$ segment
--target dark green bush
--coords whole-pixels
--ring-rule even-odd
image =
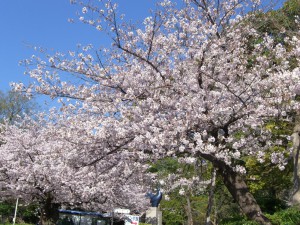
[[[296,208],[288,208],[288,209],[277,212],[272,215],[266,215],[272,222],[272,224],[277,225],[299,225],[300,223],[300,210]]]
[[[266,215],[271,221],[273,225],[300,225],[300,210],[292,207],[287,209],[279,211],[273,214],[274,215],[266,214]],[[219,223],[222,225],[260,225],[254,221],[250,221],[246,218],[242,216],[234,216],[236,217],[229,218],[225,218]]]
[[[17,215],[17,222],[21,221],[26,223],[35,224],[38,222],[37,208],[38,206],[34,204],[25,205],[21,204],[19,204]],[[1,202],[0,205],[0,223],[11,222],[14,215],[15,207],[15,202],[11,201],[12,202],[6,201],[8,202]]]
[[[246,220],[248,219],[242,216],[235,216],[237,217],[230,218],[226,218],[221,220],[220,225],[259,225],[259,224],[253,221]]]

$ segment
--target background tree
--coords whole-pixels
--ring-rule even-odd
[[[182,159],[184,158],[178,159],[168,157],[158,161],[149,168],[149,172],[157,174],[157,178],[161,183],[160,185],[163,191],[165,197],[160,206],[160,207],[163,212],[163,221],[167,224],[187,224],[189,225],[204,224],[205,218],[205,211],[207,207],[207,190],[210,182],[209,167],[203,160],[197,160],[190,158]]]
[[[300,6],[300,2],[296,0],[289,0],[284,3],[283,8],[276,10],[272,10],[266,13],[256,13],[256,17],[251,20],[251,22],[262,36],[266,34],[272,37],[275,43],[284,45],[287,51],[290,47],[284,40],[288,38],[293,38],[293,36],[299,36],[299,24]],[[300,203],[299,192],[299,164],[298,166],[299,156],[298,134],[299,126],[299,108],[289,114],[289,116],[293,119],[289,121],[270,121],[270,125],[274,133],[281,135],[292,135],[294,138],[294,146],[293,159],[294,169],[293,182],[294,184],[292,190],[291,189],[292,194],[286,194],[285,201],[289,198],[290,204],[298,205]],[[288,64],[291,70],[299,65],[299,61],[293,57],[288,59]],[[280,183],[283,185],[289,183],[287,179],[291,176],[286,177],[286,174],[287,173],[282,173],[285,177],[280,177],[287,182]],[[259,43],[262,39],[257,37],[254,43]],[[295,93],[297,94],[296,98],[298,101],[299,90]],[[274,172],[279,175],[277,171],[276,173],[273,169],[271,173]],[[262,179],[263,181],[265,177],[263,175]],[[274,184],[277,188],[279,186]],[[267,180],[271,181],[267,178]],[[291,195],[288,197],[286,196]]]
[[[4,93],[0,91],[0,120],[2,121],[5,119],[10,120],[8,121],[12,122],[25,114],[30,114],[34,113],[37,109],[37,104],[31,99],[27,97],[23,94],[19,92],[15,92],[11,91]]]
[[[120,154],[109,153],[109,157],[98,154],[91,158],[89,151],[96,151],[95,143],[97,143],[97,132],[91,133],[79,141],[80,136],[63,136],[64,129],[71,126],[70,121],[53,111],[53,118],[45,118],[43,114],[34,118],[25,117],[20,123],[6,124],[4,131],[1,136],[5,143],[0,148],[1,160],[0,178],[1,196],[2,200],[13,197],[22,199],[24,203],[37,203],[40,208],[40,223],[54,223],[58,218],[58,207],[78,207],[90,210],[110,212],[116,207],[125,207],[135,211],[144,210],[147,205],[148,201],[144,196],[147,189],[147,175],[142,173],[148,167],[136,161],[134,154],[129,152]],[[77,125],[82,124],[85,128],[80,130],[78,125],[76,130],[78,135],[82,135],[85,129],[90,131],[86,124],[77,120]],[[55,120],[56,124],[48,123],[48,120]]]
[[[27,97],[23,94],[19,92],[15,92],[11,91],[5,92],[0,91],[0,123],[3,123],[7,122],[11,124],[21,120],[26,115],[32,116],[36,113],[38,109],[38,105],[34,100]],[[2,185],[2,181],[1,179],[0,192],[1,200],[4,200],[4,202],[1,201],[0,206],[1,213],[3,221],[2,222],[11,217],[14,211],[15,203],[15,196],[8,194],[5,189]],[[22,220],[28,222],[35,223],[37,222],[37,218],[35,214],[35,205],[28,205],[25,207],[23,206],[19,207],[19,216],[21,216]],[[0,127],[0,131],[4,133],[4,127]],[[0,145],[5,143],[1,137]],[[0,171],[3,171],[2,162],[0,162],[1,167]]]

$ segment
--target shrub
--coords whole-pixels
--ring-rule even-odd
[[[277,225],[295,225],[300,224],[300,213],[299,209],[295,208],[291,207],[293,208],[288,208],[288,209],[277,212],[272,215],[267,215],[267,216],[272,222],[272,224]]]
[[[266,215],[271,221],[273,225],[296,225],[300,224],[300,210],[294,207],[292,207],[287,209],[279,211],[273,214],[274,215],[266,214]],[[250,221],[246,218],[242,216],[234,216],[236,217],[229,218],[225,218],[219,223],[222,225],[260,225],[254,221]]]

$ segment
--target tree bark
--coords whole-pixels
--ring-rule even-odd
[[[261,210],[254,197],[249,191],[248,187],[243,178],[243,177],[236,172],[222,160],[216,158],[214,155],[201,153],[200,156],[205,159],[211,162],[215,168],[217,168],[219,174],[222,176],[224,184],[245,215],[250,219],[264,225],[272,225],[269,219],[263,215]]]
[[[41,213],[40,217],[40,221],[39,225],[52,225],[56,224],[56,223],[59,218],[59,214],[58,210],[60,206],[59,204],[55,203],[53,203],[53,199],[51,195],[50,194],[46,194],[47,196],[44,202],[41,203],[41,209],[40,213]]]
[[[211,214],[212,208],[214,204],[214,197],[216,182],[216,169],[215,166],[212,170],[211,180],[211,184],[210,189],[208,203],[206,214],[206,223],[204,224],[208,225],[212,225],[213,224],[211,220]]]
[[[295,206],[298,205],[299,207],[300,203],[300,163],[299,159],[300,143],[300,120],[299,115],[297,115],[295,121],[295,125],[294,130],[292,135],[293,139],[293,164],[294,168],[293,177],[293,186],[291,200],[291,204]]]
[[[270,220],[263,215],[261,210],[254,197],[249,191],[248,187],[243,178],[243,177],[236,172],[230,167],[229,166],[225,166],[225,170],[223,170],[221,174],[223,178],[224,183],[227,188],[236,202],[237,202],[240,207],[245,215],[250,219],[260,223],[260,224],[267,225],[271,225],[271,224]]]

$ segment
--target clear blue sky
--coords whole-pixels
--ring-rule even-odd
[[[68,18],[76,18],[76,12],[80,9],[70,4],[69,0],[0,0],[0,90],[5,91],[10,89],[9,83],[12,81],[16,82],[21,81],[25,83],[29,80],[27,76],[23,75],[25,68],[18,65],[19,61],[30,57],[34,52],[26,45],[32,45],[60,51],[75,50],[78,43],[87,44],[91,43],[97,46],[108,45],[107,41],[101,37],[101,33],[92,28],[87,25],[82,24],[77,20],[75,24],[68,23]],[[126,19],[140,20],[149,15],[149,8],[153,8],[157,0],[119,0],[121,12],[126,14]]]
[[[101,33],[87,25],[82,24],[77,20],[75,24],[69,23],[67,18],[72,18],[77,19],[76,13],[80,9],[75,6],[70,4],[69,0],[0,0],[0,90],[5,91],[10,89],[9,83],[12,81],[21,81],[27,83],[29,79],[24,74],[25,68],[18,65],[19,61],[30,57],[34,52],[27,45],[39,46],[44,48],[62,51],[75,50],[78,43],[85,44],[95,44],[98,46],[108,45],[107,41],[101,37]],[[120,0],[120,11],[124,12],[128,18],[136,19],[140,20],[149,14],[149,10],[155,3],[155,1],[149,0]]]

